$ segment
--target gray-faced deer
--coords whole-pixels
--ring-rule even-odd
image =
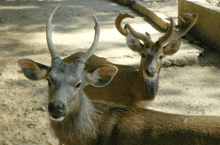
[[[158,89],[159,79],[159,75],[163,58],[168,55],[172,55],[178,51],[181,43],[180,37],[186,34],[191,27],[195,24],[197,18],[196,14],[192,15],[188,14],[183,14],[181,16],[190,20],[186,22],[180,17],[182,24],[181,28],[176,33],[175,24],[172,18],[170,20],[170,25],[169,29],[166,34],[154,43],[148,34],[142,34],[137,32],[127,23],[123,29],[121,24],[122,20],[126,18],[134,18],[130,15],[126,14],[119,14],[115,21],[115,25],[117,29],[120,33],[126,37],[128,47],[141,55],[140,69],[130,66],[113,64],[105,59],[94,55],[91,56],[86,63],[85,70],[93,70],[99,67],[110,64],[115,66],[118,68],[118,72],[114,78],[111,83],[103,87],[99,88],[89,85],[83,89],[89,98],[95,100],[106,100],[104,101],[119,103],[130,106],[137,106],[142,108],[146,108],[155,97],[157,93]],[[82,53],[76,53],[62,60],[67,63],[71,63],[84,54]],[[143,45],[140,41],[139,40],[143,41]]]
[[[85,63],[94,51],[98,43],[99,33],[99,25],[95,17],[94,18],[96,23],[95,30],[95,38],[92,46],[84,55],[72,63],[69,64],[64,62],[57,54],[51,40],[51,33],[52,31],[51,22],[53,15],[58,7],[57,7],[50,16],[47,25],[47,40],[52,59],[52,63],[51,67],[38,63],[28,59],[20,59],[18,62],[24,73],[27,78],[33,80],[37,80],[48,79],[49,96],[49,103],[48,108],[52,127],[55,131],[55,135],[59,138],[59,144],[72,145],[142,145],[158,145],[162,144],[169,145],[181,145],[185,144],[190,145],[200,144],[205,145],[216,145],[220,143],[220,117],[196,116],[189,116],[169,114],[135,107],[117,105],[113,103],[94,101],[87,98],[83,91],[84,87],[89,84],[98,87],[104,86],[109,83],[117,72],[117,68],[113,66],[107,66],[98,68],[93,71],[89,71],[85,70]]]

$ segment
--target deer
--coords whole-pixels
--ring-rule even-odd
[[[216,145],[220,143],[220,116],[190,116],[165,113],[133,106],[127,106],[118,104],[111,102],[102,101],[89,99],[84,92],[84,89],[88,84],[97,87],[102,87],[108,84],[112,81],[118,70],[116,66],[110,65],[103,66],[91,71],[85,70],[86,62],[94,52],[98,44],[100,32],[99,22],[94,15],[95,25],[95,34],[93,43],[86,53],[72,63],[67,63],[63,61],[57,53],[52,42],[52,28],[51,23],[53,16],[59,5],[52,11],[47,23],[47,43],[52,59],[51,66],[47,66],[29,59],[19,59],[18,63],[24,74],[27,78],[34,81],[39,80],[48,80],[48,111],[50,119],[50,123],[55,133],[55,135],[59,140],[59,145],[115,145],[159,145],[163,144],[168,145],[179,145],[188,144],[192,145],[196,144],[209,145]],[[196,15],[192,15],[192,17],[196,17]]]
[[[118,68],[118,72],[115,76],[111,83],[103,87],[95,87],[91,85],[86,86],[84,89],[85,92],[90,99],[97,100],[102,100],[121,104],[129,106],[135,106],[143,108],[147,108],[154,99],[158,91],[159,81],[159,76],[163,58],[175,54],[179,50],[181,43],[180,37],[184,36],[196,22],[197,18],[198,17],[194,15],[192,16],[188,14],[182,14],[182,17],[180,17],[181,26],[178,32],[177,30],[173,18],[170,19],[170,26],[166,34],[160,38],[155,42],[151,41],[151,37],[148,33],[144,34],[137,32],[128,24],[123,27],[121,23],[124,19],[129,18],[134,18],[132,15],[120,13],[117,17],[115,21],[115,25],[117,29],[122,35],[126,37],[126,41],[129,48],[133,51],[137,53],[141,56],[140,67],[138,68],[132,66],[126,65],[122,65],[114,64],[108,61],[104,58],[101,58],[95,55],[91,56],[86,63],[85,70],[93,70],[99,67],[106,65],[113,65]],[[67,63],[71,63],[84,54],[80,52],[71,55],[68,57],[62,60]],[[189,20],[187,22],[182,18],[185,18]]]

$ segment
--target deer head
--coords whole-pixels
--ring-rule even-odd
[[[183,14],[179,17],[181,24],[180,29],[178,30],[174,27],[176,26],[174,22],[173,18],[170,18],[170,23],[169,28],[166,34],[160,38],[155,42],[152,41],[150,36],[148,33],[144,34],[135,31],[129,24],[125,24],[123,28],[121,23],[123,19],[128,18],[134,18],[134,17],[128,14],[122,14],[120,13],[116,19],[115,21],[115,25],[117,29],[120,33],[126,37],[127,44],[130,49],[134,51],[139,53],[141,57],[141,65],[140,67],[143,74],[146,79],[154,77],[156,74],[160,72],[161,64],[162,64],[162,60],[165,56],[174,54],[178,51],[180,47],[181,41],[180,37],[181,37],[186,34],[195,23],[198,16],[197,14]],[[186,18],[190,20],[186,22],[183,18]],[[142,42],[139,41],[141,40]]]
[[[38,63],[28,59],[21,59],[18,61],[19,65],[23,71],[24,75],[31,80],[40,80],[44,79],[48,80],[49,103],[48,107],[49,113],[52,119],[57,121],[61,121],[67,115],[75,109],[77,110],[79,106],[81,98],[80,97],[80,91],[88,84],[99,87],[107,85],[111,81],[113,77],[117,72],[117,68],[113,66],[107,66],[101,67],[89,72],[84,70],[85,64],[87,60],[93,53],[97,46],[99,38],[100,32],[100,27],[98,22],[95,16],[93,16],[95,23],[95,36],[94,41],[92,45],[85,54],[74,62],[69,64],[62,61],[62,60],[57,53],[53,45],[52,40],[52,26],[51,22],[54,14],[58,8],[59,4],[53,11],[48,20],[47,25],[46,31],[47,41],[48,46],[52,59],[51,67]]]

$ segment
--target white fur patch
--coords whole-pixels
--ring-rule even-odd
[[[55,119],[50,116],[50,119],[54,121],[63,121],[64,120],[64,116],[60,117],[59,119]]]
[[[135,104],[137,105],[135,106],[146,109],[150,104],[153,100],[147,100],[149,101],[143,100],[145,101],[141,101]]]

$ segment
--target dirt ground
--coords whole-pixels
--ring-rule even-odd
[[[25,78],[17,64],[17,60],[21,58],[28,58],[50,66],[50,55],[46,44],[45,33],[45,24],[49,14],[58,3],[62,4],[54,16],[53,22],[54,26],[53,41],[56,48],[61,57],[65,57],[75,52],[82,51],[86,51],[90,46],[93,40],[94,30],[94,22],[91,16],[94,13],[100,22],[101,28],[101,34],[99,44],[95,54],[102,57],[106,57],[110,61],[121,64],[138,65],[140,61],[139,55],[131,51],[126,45],[125,38],[118,33],[114,26],[114,20],[119,12],[129,13],[137,17],[132,20],[126,20],[141,32],[149,32],[154,40],[163,34],[156,30],[154,25],[149,25],[150,21],[145,18],[140,14],[127,7],[119,5],[112,1],[104,0],[60,0],[56,1],[20,0],[4,0],[0,2],[0,40],[1,44],[0,49],[0,137],[0,145],[56,145],[58,142],[49,126],[49,119],[46,108],[47,104],[47,81],[30,81]],[[214,51],[205,50],[200,56],[198,65],[191,66],[162,68],[160,75],[160,86],[158,94],[155,100],[149,108],[152,109],[172,113],[195,115],[211,115],[220,116],[220,54]],[[169,11],[172,6],[177,10],[177,4],[176,0],[170,1],[167,0],[161,9],[161,3],[155,4],[155,8],[160,7],[161,11],[168,16],[176,16],[177,11]]]

